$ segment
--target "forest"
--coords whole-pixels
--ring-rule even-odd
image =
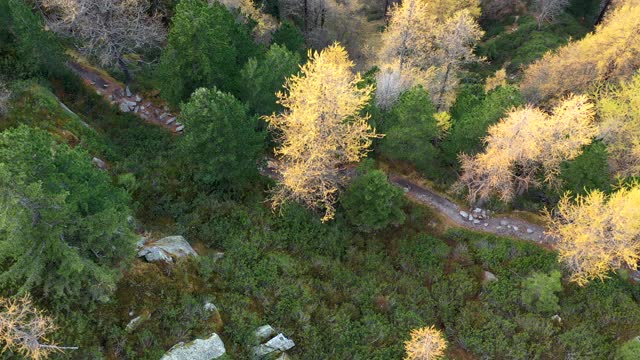
[[[0,0],[0,359],[210,360],[439,359],[640,359],[640,0]]]

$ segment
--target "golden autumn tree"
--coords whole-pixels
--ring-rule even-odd
[[[382,37],[382,44],[378,53],[377,62],[380,69],[377,80],[376,102],[384,109],[391,106],[397,99],[401,93],[418,84],[428,89],[434,102],[440,109],[452,100],[451,93],[457,83],[457,73],[462,64],[479,60],[473,53],[474,47],[483,34],[471,11],[459,4],[455,6],[446,1],[407,0],[391,6],[389,23]]]
[[[628,177],[640,175],[640,73],[637,73],[631,81],[623,83],[618,87],[610,86],[600,93],[597,104],[600,121],[599,125],[600,131],[599,137],[606,143],[610,167],[616,176]]]
[[[278,170],[282,177],[279,186],[274,190],[272,200],[275,208],[288,201],[298,201],[312,208],[324,210],[323,222],[332,219],[335,211],[334,205],[337,199],[339,188],[346,183],[346,177],[343,172],[345,164],[359,161],[367,153],[373,138],[378,136],[368,124],[368,115],[359,115],[370,99],[373,88],[369,86],[360,86],[362,80],[359,74],[353,72],[354,65],[349,59],[346,50],[337,43],[319,52],[310,52],[309,61],[302,67],[299,75],[295,75],[288,79],[285,85],[285,92],[278,93],[279,102],[285,109],[282,114],[265,117],[270,127],[278,137],[280,146],[274,151],[280,163]]]
[[[406,355],[405,360],[434,360],[443,358],[447,345],[446,341],[441,331],[440,331],[433,326],[411,330],[411,339],[405,342],[405,349]]]
[[[558,238],[557,248],[559,252],[559,260],[563,262],[572,273],[571,280],[582,286],[594,279],[604,279],[609,271],[626,266],[635,269],[640,258],[640,218],[637,213],[640,208],[640,187],[637,183],[629,187],[624,187],[609,196],[597,189],[584,196],[578,196],[574,203],[569,196],[564,196],[558,204],[555,216],[548,215],[550,226],[549,234]]]
[[[532,185],[538,185],[540,181],[555,185],[562,161],[571,160],[580,155],[584,146],[590,144],[597,133],[597,128],[594,123],[594,107],[585,96],[572,96],[563,101],[556,107],[551,115],[531,106],[511,110],[507,116],[498,123],[490,127],[486,139],[486,148],[484,152],[473,156],[461,155],[463,174],[460,179],[460,183],[466,185],[469,191],[469,199],[473,204],[478,200],[483,200],[495,194],[503,201],[510,201],[514,196],[522,194]]]
[[[586,92],[594,85],[600,82],[616,82],[631,77],[640,66],[640,2],[635,0],[620,3],[594,31],[581,40],[569,44],[554,52],[549,52],[541,59],[533,63],[526,69],[521,85],[522,94],[531,102],[539,102],[548,100],[555,97],[566,95],[570,92],[577,93]]]
[[[36,360],[45,359],[53,352],[61,352],[68,349],[77,349],[77,347],[64,347],[58,346],[50,342],[46,337],[47,334],[57,330],[52,318],[46,315],[34,306],[30,296],[27,295],[22,297],[13,299],[0,297],[0,354],[9,351],[19,354],[27,358]]]

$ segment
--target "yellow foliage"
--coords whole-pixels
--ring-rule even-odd
[[[451,127],[452,123],[450,114],[446,112],[439,112],[435,114],[434,113],[434,118],[439,131],[440,137],[442,137],[447,134]]]
[[[277,207],[290,200],[299,201],[311,208],[318,208],[326,211],[322,221],[332,220],[335,210],[334,206],[340,186],[344,184],[346,178],[342,171],[345,164],[358,161],[366,155],[373,138],[378,137],[368,124],[368,115],[361,116],[360,111],[368,104],[373,90],[372,86],[359,86],[362,80],[359,74],[353,74],[354,64],[349,60],[346,50],[337,43],[320,52],[310,52],[308,61],[301,69],[301,73],[288,79],[285,85],[286,92],[278,93],[279,102],[285,109],[284,113],[266,118],[271,128],[278,134],[280,145],[275,152],[280,161],[279,171],[282,176],[281,182],[273,194],[273,206]]]
[[[220,2],[226,6],[233,9],[239,9],[240,14],[246,19],[254,21],[255,25],[253,28],[253,34],[256,41],[260,43],[267,44],[271,41],[272,34],[276,31],[279,26],[277,19],[270,15],[265,13],[255,5],[254,0],[221,0]]]
[[[20,354],[25,357],[36,360],[49,358],[48,357],[52,351],[61,351],[63,348],[50,344],[43,344],[42,341],[48,341],[45,337],[47,333],[54,331],[56,328],[51,318],[43,314],[43,312],[35,308],[32,302],[31,297],[27,295],[20,298],[14,299],[4,298],[0,297],[0,343],[4,343],[4,347],[0,349],[0,355],[8,350]]]
[[[640,210],[640,186],[636,184],[629,188],[622,188],[608,197],[599,190],[593,191],[586,196],[578,196],[574,204],[567,195],[559,202],[555,218],[548,215],[550,222],[550,234],[559,239],[557,246],[559,253],[559,259],[572,271],[571,280],[582,286],[594,279],[603,279],[609,271],[625,266],[635,269],[638,264],[640,249],[640,218],[638,214]]]
[[[635,1],[626,3],[614,9],[604,22],[597,27],[594,32],[579,41],[573,42],[555,52],[549,52],[540,60],[535,62],[526,69],[521,86],[523,95],[531,101],[538,102],[565,95],[570,92],[579,93],[587,91],[597,82],[608,81],[614,82],[628,78],[640,67],[640,6],[639,2]]]
[[[441,331],[437,330],[434,326],[411,330],[411,339],[405,342],[405,347],[406,355],[405,360],[434,360],[443,358],[447,345],[446,341]]]
[[[532,106],[511,110],[507,116],[498,123],[490,127],[485,141],[487,145],[485,151],[475,156],[461,155],[463,173],[460,182],[468,187],[470,201],[475,202],[478,198],[485,199],[495,193],[504,201],[509,201],[516,195],[522,194],[529,186],[538,184],[538,173],[542,171],[543,181],[555,185],[562,161],[574,159],[582,152],[583,146],[590,144],[598,129],[593,122],[594,116],[593,106],[585,96],[571,96],[556,107],[551,116]]]
[[[495,89],[500,86],[506,86],[507,84],[507,76],[506,69],[502,69],[497,71],[496,72],[493,76],[487,78],[485,84],[485,91],[488,92]]]
[[[600,136],[607,145],[610,167],[617,176],[627,177],[640,175],[640,73],[637,73],[631,81],[624,83],[618,88],[610,88],[601,95],[598,100],[598,112],[600,119]]]
[[[376,100],[383,108],[387,107],[397,99],[398,93],[417,85],[423,85],[430,93],[434,102],[439,108],[447,106],[453,99],[453,91],[457,83],[457,73],[460,65],[479,60],[473,53],[475,45],[484,34],[469,9],[463,6],[466,2],[406,0],[391,7],[389,24],[382,36],[382,46],[378,55],[378,65],[382,70],[378,76],[378,82],[384,84],[376,94]]]
[[[456,13],[462,10],[467,10],[471,16],[478,19],[481,13],[480,0],[422,0],[426,5],[428,13],[435,17],[440,21],[444,21],[452,16]]]

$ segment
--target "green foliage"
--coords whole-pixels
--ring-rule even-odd
[[[636,337],[624,343],[617,351],[615,357],[616,360],[632,360],[640,358],[640,339]]]
[[[483,90],[478,86],[469,86],[462,89],[451,110],[452,125],[448,135],[442,145],[444,160],[450,164],[457,164],[457,157],[461,153],[472,155],[483,150],[482,139],[485,135],[489,126],[499,121],[512,107],[522,105],[524,101],[517,88],[509,86],[499,87],[485,95]]]
[[[565,191],[570,191],[574,194],[578,194],[585,195],[588,191],[597,189],[608,192],[610,188],[610,182],[607,150],[606,145],[601,142],[595,142],[585,148],[582,154],[573,160],[562,165],[560,178],[563,182],[563,187]]]
[[[36,76],[58,76],[65,70],[63,50],[55,37],[49,32],[43,30],[42,19],[31,12],[31,8],[23,0],[2,0],[0,4],[0,74],[15,79]]]
[[[69,308],[74,305],[106,300],[114,290],[121,271],[133,254],[133,238],[126,219],[129,214],[127,193],[112,186],[108,176],[95,168],[88,155],[84,151],[55,143],[54,137],[43,131],[22,126],[16,129],[4,131],[0,137],[0,232],[3,236],[0,241],[0,288],[11,293],[28,291],[60,308]]]
[[[306,50],[304,35],[297,26],[290,21],[284,20],[280,26],[274,33],[272,39],[272,43],[281,45],[287,47],[291,51],[299,54],[304,56]]]
[[[384,123],[380,124],[380,131],[386,135],[380,142],[380,152],[385,156],[394,160],[400,160],[412,162],[421,171],[433,170],[437,157],[437,149],[434,145],[439,135],[437,124],[434,116],[436,109],[430,98],[428,92],[421,87],[417,87],[404,93],[385,117]]]
[[[550,313],[559,310],[560,306],[558,304],[559,299],[555,293],[562,291],[562,286],[560,281],[561,277],[561,273],[555,269],[550,274],[538,273],[534,273],[522,281],[522,301],[525,305],[542,313]]]
[[[246,63],[241,72],[241,97],[248,105],[251,110],[256,113],[261,115],[265,115],[280,111],[283,108],[275,102],[277,101],[276,93],[281,91],[286,78],[297,72],[301,59],[299,55],[288,50],[286,47],[275,44],[271,46],[265,55],[260,59],[252,58]]]
[[[502,31],[478,46],[478,54],[487,58],[490,62],[494,71],[505,66],[510,73],[518,71],[524,66],[540,58],[548,51],[553,50],[567,43],[571,38],[576,39],[585,35],[590,29],[584,26],[574,17],[563,13],[552,23],[546,23],[539,29],[535,19],[530,16],[523,16],[515,23],[503,24],[513,29],[509,31]]]
[[[361,231],[368,232],[379,230],[391,225],[403,224],[406,216],[401,208],[404,202],[404,195],[401,189],[390,184],[385,173],[379,170],[371,170],[359,175],[351,184],[342,197],[341,202],[345,210],[347,218],[351,224]]]
[[[263,145],[264,135],[256,131],[257,123],[256,119],[248,116],[246,107],[230,94],[222,92],[214,88],[210,90],[202,88],[195,91],[188,102],[182,105],[179,120],[185,124],[185,131],[178,144],[178,150],[186,163],[187,172],[191,173],[195,182],[205,186],[215,185],[224,188],[234,188],[239,189],[247,185],[258,176],[257,167],[257,161]]]
[[[194,90],[200,87],[217,87],[224,91],[236,92],[238,88],[238,74],[241,67],[254,52],[256,48],[251,39],[248,27],[235,21],[234,17],[223,5],[216,1],[210,5],[204,0],[183,0],[176,7],[176,11],[168,38],[168,44],[162,55],[158,69],[161,95],[175,105],[189,97]]]

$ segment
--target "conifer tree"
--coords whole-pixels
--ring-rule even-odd
[[[362,79],[359,74],[353,72],[354,64],[349,60],[346,50],[337,43],[320,52],[310,52],[309,61],[302,67],[299,75],[291,76],[285,85],[285,92],[278,93],[279,102],[285,109],[283,113],[265,118],[278,137],[280,145],[274,152],[280,161],[279,171],[282,176],[281,182],[272,194],[273,206],[277,207],[290,200],[299,201],[311,208],[324,210],[323,222],[332,219],[335,211],[334,205],[341,187],[347,180],[342,170],[346,164],[358,161],[365,156],[372,141],[377,136],[367,123],[368,115],[361,115],[360,111],[368,104],[373,88],[369,86],[361,86]]]

